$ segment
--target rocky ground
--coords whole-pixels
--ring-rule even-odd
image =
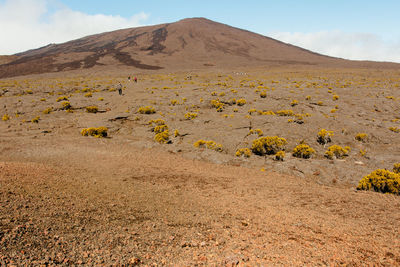
[[[74,265],[238,265],[372,265],[391,266],[400,265],[400,200],[398,196],[356,191],[358,181],[376,168],[391,168],[399,159],[400,134],[392,130],[398,128],[399,75],[394,71],[381,72],[370,70],[319,70],[305,69],[266,70],[176,73],[142,74],[137,84],[128,82],[125,76],[97,76],[89,73],[82,77],[72,74],[63,76],[45,75],[1,81],[0,115],[9,114],[9,119],[0,122],[0,261],[2,265],[53,265],[57,264]],[[262,129],[264,136],[279,136],[287,139],[285,161],[276,161],[273,156],[235,157],[238,148],[250,148],[257,135],[248,133],[252,129]],[[164,119],[170,130],[169,145],[155,142],[148,120]],[[351,151],[346,158],[330,160],[323,156],[330,144],[350,146]],[[293,148],[303,140],[317,151],[311,159],[301,159],[291,156]],[[80,133],[83,128],[108,126],[108,138],[83,137]],[[193,143],[200,139],[211,140],[222,145],[222,151],[194,147]],[[267,111],[291,110],[296,114],[303,114],[300,123],[298,116],[258,115],[258,110]],[[323,128],[334,132],[331,143],[322,145],[317,142],[317,134]],[[66,96],[72,107],[70,113],[63,109],[59,96]],[[157,111],[153,114],[139,114],[138,108],[151,105]],[[217,99],[225,105],[221,113],[209,103]],[[125,86],[122,97],[114,89],[119,80]],[[93,114],[85,111],[85,107],[96,105],[100,110]],[[368,139],[361,141],[355,140],[356,133],[367,133]],[[246,100],[245,105],[230,104],[233,98]],[[194,119],[185,119],[186,113],[197,113]],[[49,107],[53,108],[49,114],[42,114]],[[260,97],[261,92],[266,92],[267,98]],[[39,115],[38,123],[31,121]],[[174,130],[181,133],[174,138]]]

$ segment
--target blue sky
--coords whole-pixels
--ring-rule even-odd
[[[122,28],[172,22],[189,17],[203,17],[265,35],[315,51],[333,56],[355,59],[365,59],[400,62],[400,19],[398,13],[400,9],[400,1],[390,0],[375,1],[347,0],[264,0],[232,1],[222,0],[185,1],[179,0],[159,1],[113,0],[115,1],[93,0],[0,0],[0,34],[10,42],[0,42],[0,54],[10,54],[52,43],[58,43],[96,33]],[[17,36],[29,37],[23,39]]]
[[[261,33],[277,31],[294,32],[310,32],[332,30],[342,30],[352,32],[366,32],[379,33],[386,37],[395,34],[400,35],[400,20],[399,16],[400,6],[400,1],[392,0],[373,1],[363,0],[274,0],[259,0],[237,1],[218,0],[188,1],[177,0],[163,1],[125,1],[65,0],[66,5],[75,10],[81,10],[92,15],[98,13],[128,17],[140,12],[144,12],[150,16],[147,22],[153,24],[176,21],[188,17],[204,17],[238,27]]]

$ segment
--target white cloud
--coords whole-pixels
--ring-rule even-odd
[[[392,62],[400,62],[400,37],[396,40],[385,40],[376,34],[364,33],[348,33],[341,31],[323,31],[321,32],[307,33],[295,32],[297,33],[283,32],[274,32],[266,34],[275,39],[298,46],[319,53],[331,56],[343,58],[347,59],[360,60],[389,61]]]
[[[3,4],[0,0],[0,55],[11,54],[43,46],[52,43],[60,43],[86,36],[92,34],[104,32],[124,28],[143,26],[142,22],[148,18],[148,15],[142,12],[134,15],[128,18],[117,16],[98,14],[92,15],[72,10],[58,3],[57,0],[6,0]]]

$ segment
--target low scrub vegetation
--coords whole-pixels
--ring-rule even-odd
[[[89,128],[85,128],[81,130],[81,135],[84,136],[93,136],[97,138],[106,137],[107,137],[108,128],[104,127],[100,127],[96,128],[95,127],[91,127]]]

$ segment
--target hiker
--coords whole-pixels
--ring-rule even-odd
[[[128,81],[130,82],[131,81],[131,77],[129,75],[128,77]]]
[[[134,77],[134,82],[137,83],[137,77]]]
[[[120,82],[118,86],[117,86],[119,94],[120,95],[122,95],[122,85]]]

